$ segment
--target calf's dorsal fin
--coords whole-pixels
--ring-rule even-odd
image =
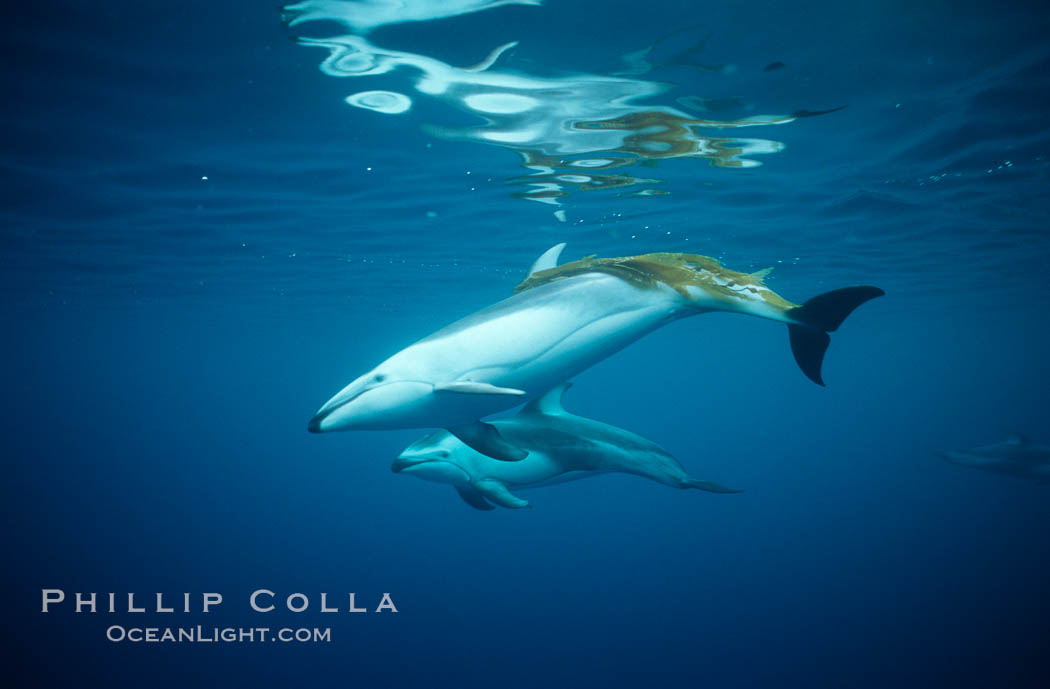
[[[472,449],[491,458],[503,461],[520,461],[527,456],[528,452],[517,447],[506,441],[495,426],[478,420],[471,423],[447,428],[447,430]]]
[[[563,398],[567,390],[573,385],[570,381],[557,386],[525,405],[520,413],[527,414],[559,415],[569,413],[564,409],[563,402]]]

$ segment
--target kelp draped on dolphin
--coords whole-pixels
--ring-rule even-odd
[[[1050,484],[1050,446],[1030,444],[1023,436],[1013,434],[1006,441],[966,450],[952,450],[938,451],[939,455],[950,463],[996,473],[1034,480],[1043,484]]]
[[[589,258],[557,266],[563,243],[543,253],[511,297],[464,318],[407,347],[346,386],[319,410],[307,426],[311,432],[361,429],[444,428],[481,453],[505,461],[521,460],[527,453],[504,440],[496,428],[479,420],[538,396],[663,325],[686,316],[713,311],[738,312],[787,323],[795,360],[810,379],[822,386],[821,367],[829,336],[858,305],[885,293],[874,286],[847,287],[814,297],[800,306],[785,300],[762,284],[766,271],[749,274],[724,269],[716,259],[691,254],[659,253],[630,257],[602,259]]]
[[[493,510],[491,503],[508,508],[526,507],[529,503],[513,494],[510,489],[535,487],[584,478],[602,473],[617,472],[633,474],[676,488],[692,488],[719,493],[741,492],[691,477],[677,460],[657,444],[628,431],[566,412],[561,399],[572,383],[564,383],[529,403],[516,416],[492,422],[506,441],[528,452],[528,457],[518,462],[498,461],[473,450],[447,431],[436,431],[414,442],[391,464],[394,472],[414,475],[426,480],[451,484],[468,504],[480,510]]]

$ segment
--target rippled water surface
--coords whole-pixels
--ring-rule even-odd
[[[106,292],[140,296],[250,294],[262,298],[331,298],[397,270],[396,281],[462,282],[481,271],[519,271],[530,255],[562,239],[580,255],[683,249],[721,257],[737,266],[784,265],[777,279],[805,281],[807,273],[867,275],[914,293],[951,290],[963,273],[997,289],[1044,287],[1047,158],[1045,13],[1024,7],[937,4],[918,9],[899,3],[696,6],[668,1],[647,6],[524,2],[408,3],[305,0],[274,14],[249,5],[234,12],[196,6],[103,8],[89,22],[85,9],[70,8],[56,30],[44,16],[25,16],[25,29],[11,36],[22,64],[6,77],[16,97],[7,112],[4,276],[19,298],[80,298]],[[61,31],[81,18],[89,31]]]

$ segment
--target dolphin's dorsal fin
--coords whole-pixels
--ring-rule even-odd
[[[530,277],[540,271],[546,270],[557,267],[560,255],[566,244],[563,242],[552,247],[546,251],[532,264],[527,277]]]
[[[1022,446],[1027,444],[1027,439],[1023,435],[1016,433],[1011,433],[1006,440],[1007,444],[1014,446]]]
[[[572,386],[572,382],[567,382],[553,388],[539,397],[530,402],[522,409],[520,413],[525,414],[535,414],[554,415],[567,414],[563,404],[563,398],[566,391]]]
[[[752,273],[749,275],[757,280],[761,280],[766,277],[773,271],[774,267],[768,267]]]

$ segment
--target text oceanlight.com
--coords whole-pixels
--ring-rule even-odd
[[[266,627],[248,628],[224,628],[196,626],[192,627],[126,627],[119,625],[112,625],[106,631],[106,637],[110,642],[183,643],[243,643],[272,642],[327,643],[331,642],[331,628],[282,628],[274,630]]]

